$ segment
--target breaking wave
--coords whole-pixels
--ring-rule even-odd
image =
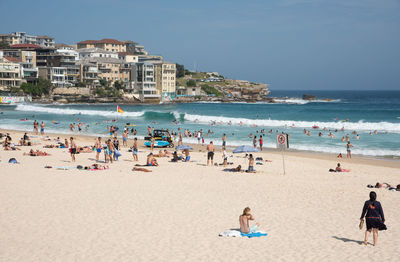
[[[201,115],[189,114],[184,114],[184,120],[189,121],[205,124],[209,124],[213,122],[217,124],[225,124],[240,125],[251,126],[274,127],[285,127],[310,128],[314,126],[319,126],[320,128],[339,129],[343,127],[348,130],[356,130],[369,131],[374,130],[386,132],[400,132],[400,123],[380,122],[365,122],[361,121],[355,122],[331,122],[309,121],[282,120],[262,119],[232,118],[234,117],[214,116]]]

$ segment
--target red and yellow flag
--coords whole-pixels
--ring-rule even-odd
[[[120,108],[117,104],[117,112],[120,113],[124,113],[124,112],[121,107]]]

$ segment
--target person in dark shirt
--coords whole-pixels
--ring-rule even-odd
[[[366,218],[366,230],[365,234],[364,245],[367,245],[368,237],[372,230],[373,233],[373,245],[376,246],[378,239],[378,230],[386,230],[386,227],[384,223],[385,219],[382,207],[379,201],[376,201],[376,193],[372,190],[369,195],[371,200],[367,200],[364,205],[360,219],[361,222]]]

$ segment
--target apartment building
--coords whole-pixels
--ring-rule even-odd
[[[138,55],[143,55],[147,56],[148,54],[149,53],[145,50],[143,45],[139,45],[138,43],[133,41],[127,40],[128,41],[123,41],[126,45],[126,51],[133,54]]]
[[[68,69],[65,67],[39,67],[39,76],[46,79],[50,80],[53,86],[56,87],[69,87],[73,85],[72,83],[68,81]]]
[[[88,57],[80,60],[80,64],[96,64],[98,69],[98,77],[108,81],[113,85],[115,81],[119,81],[126,85],[130,84],[129,83],[129,77],[130,65],[125,63],[117,58],[103,57]]]
[[[88,40],[82,41],[77,43],[77,47],[78,49],[87,48],[99,48],[103,49],[107,51],[116,52],[126,52],[126,44],[123,42],[119,41],[115,39],[104,39],[100,40]]]
[[[135,63],[139,62],[139,56],[129,52],[118,52],[118,58],[126,63]]]
[[[83,49],[79,49],[75,50],[77,51],[79,55],[79,59],[81,59],[91,57],[105,57],[118,59],[118,54],[117,52],[109,51],[99,48],[81,48]]]
[[[47,48],[54,48],[55,42],[54,43],[54,38],[44,35],[42,36],[36,36],[36,44],[42,47]]]
[[[7,60],[18,63],[21,65],[21,75],[25,81],[25,82],[32,83],[36,83],[38,79],[38,69],[36,65],[36,51],[17,49],[5,49],[7,50],[3,50],[3,55]]]
[[[37,41],[36,36],[26,34],[25,32],[12,32],[10,35],[10,40],[9,44],[11,45],[20,44],[37,44]]]
[[[89,61],[89,59],[82,59],[77,62],[77,64],[80,68],[79,73],[80,71],[79,82],[83,82],[92,87],[98,86],[99,82],[99,78],[100,80],[98,66],[96,61]]]
[[[155,67],[152,63],[144,62],[139,62],[137,63],[131,63],[130,74],[131,86],[133,93],[138,99],[142,101],[151,100],[160,100],[160,95],[158,91],[156,86]]]
[[[21,85],[22,83],[21,69],[21,65],[18,63],[13,62],[9,61],[8,60],[3,58],[0,62],[0,88],[3,89],[7,87],[17,87]]]

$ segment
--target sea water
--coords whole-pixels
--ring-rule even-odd
[[[115,104],[83,104],[53,105],[34,104],[0,105],[0,128],[31,131],[33,120],[46,123],[46,132],[72,134],[69,129],[70,123],[84,123],[81,134],[87,134],[107,136],[107,126],[116,125],[122,130],[126,123],[134,124],[140,139],[146,135],[148,126],[176,131],[179,127],[191,131],[202,130],[206,144],[212,140],[216,145],[220,145],[222,134],[227,133],[227,145],[232,147],[245,144],[252,145],[252,139],[248,135],[261,135],[261,130],[265,129],[264,138],[264,147],[276,148],[276,134],[282,132],[290,133],[290,148],[300,150],[334,153],[346,153],[345,143],[341,139],[348,133],[350,137],[350,141],[354,146],[352,152],[358,155],[400,158],[400,91],[272,91],[272,97],[288,97],[288,99],[276,99],[277,103],[198,103],[147,105],[120,105],[125,113],[117,113]],[[312,94],[319,98],[315,101],[301,100],[302,94]],[[184,138],[184,142],[190,142],[197,143],[197,138]],[[304,129],[311,131],[311,136],[304,135]],[[358,141],[353,134],[354,130],[360,135]],[[335,138],[328,137],[329,132],[333,133]],[[325,98],[333,99],[328,103]],[[90,125],[87,132],[85,126]],[[115,118],[118,122],[111,122]],[[312,128],[319,125],[319,129]],[[272,129],[272,134],[267,133]],[[25,118],[29,120],[20,121]]]

